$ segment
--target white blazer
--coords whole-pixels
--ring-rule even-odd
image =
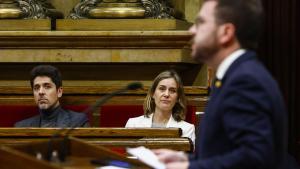
[[[168,128],[181,128],[182,132],[182,137],[187,137],[191,139],[194,145],[195,145],[195,129],[194,125],[182,120],[179,122],[175,121],[175,119],[171,116],[166,126]],[[127,122],[125,127],[128,128],[143,127],[147,127],[151,128],[152,124],[153,113],[149,115],[149,118],[145,117],[144,115],[133,118],[130,118]]]

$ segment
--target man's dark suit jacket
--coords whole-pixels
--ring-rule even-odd
[[[56,124],[57,126],[54,127],[61,127],[59,128],[68,127],[85,127],[89,126],[88,121],[88,119],[85,113],[80,113],[69,110],[65,110],[61,108],[59,108],[59,111]],[[15,127],[40,127],[40,115],[37,115],[30,118],[15,123]]]
[[[256,59],[255,53],[248,51],[232,63],[222,80],[220,88],[213,88],[209,102],[206,108],[204,117],[200,125],[200,130],[197,136],[196,144],[196,148],[194,156],[190,156],[190,164],[189,168],[194,169],[279,169],[283,169],[285,165],[286,139],[286,126],[287,115],[284,103],[278,87],[276,83],[268,72]]]

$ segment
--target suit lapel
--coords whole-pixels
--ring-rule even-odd
[[[57,126],[62,127],[70,127],[71,125],[70,126],[71,121],[69,113],[65,110],[60,108],[57,121]]]
[[[251,51],[247,51],[232,63],[226,72],[224,76],[220,82],[218,82],[222,84],[217,85],[213,84],[212,90],[210,95],[208,104],[205,110],[206,114],[204,117],[204,119],[206,118],[211,111],[215,106],[216,102],[215,104],[216,99],[218,99],[218,95],[222,90],[223,86],[225,85],[226,81],[231,74],[239,67],[239,65],[249,60],[251,60],[256,59],[256,55],[255,53]],[[202,120],[201,128],[203,128],[202,126],[204,125],[205,121],[206,120]]]
[[[222,87],[222,81],[218,79],[215,78],[212,83],[210,94],[210,96],[211,98],[213,94],[214,96],[214,92],[215,94],[217,90]]]

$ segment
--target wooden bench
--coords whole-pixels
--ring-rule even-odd
[[[69,136],[77,137],[91,144],[95,145],[108,147],[113,149],[116,148],[134,147],[139,146],[144,146],[150,148],[167,148],[171,149],[184,151],[189,152],[193,151],[193,145],[190,139],[181,137],[181,130],[176,128],[135,128],[137,129],[129,128],[78,128],[71,131],[67,129],[51,128],[0,128],[0,145],[17,145],[30,143],[35,142],[48,140],[52,137],[57,134],[61,135],[62,137],[69,131]]]

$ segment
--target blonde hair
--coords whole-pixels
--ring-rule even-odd
[[[178,96],[177,101],[172,110],[172,115],[175,120],[178,121],[184,120],[186,115],[186,97],[185,97],[183,85],[181,79],[177,73],[173,70],[168,70],[159,74],[154,80],[151,86],[148,91],[146,98],[145,98],[143,107],[144,111],[144,115],[148,118],[150,114],[154,113],[155,109],[156,106],[153,98],[152,97],[155,91],[157,86],[158,86],[159,82],[165,79],[172,78],[176,81],[178,89],[177,88],[177,92]]]

